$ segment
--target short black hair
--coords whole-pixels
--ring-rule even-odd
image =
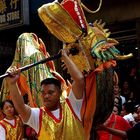
[[[41,81],[41,86],[44,85],[53,84],[58,87],[59,87],[60,90],[61,88],[61,82],[55,78],[47,78]]]
[[[123,105],[125,110],[129,113],[134,113],[134,102],[125,102]]]
[[[140,106],[140,104],[138,104],[134,106],[134,112],[138,112],[137,111]]]

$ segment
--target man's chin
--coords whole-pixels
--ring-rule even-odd
[[[46,102],[44,102],[44,106],[49,106],[50,103]]]
[[[45,102],[44,105],[47,109],[51,108],[51,104],[49,102]]]

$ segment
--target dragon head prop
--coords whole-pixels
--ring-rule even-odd
[[[110,33],[108,29],[104,29],[104,25],[106,24],[100,21],[102,20],[93,22],[95,23],[90,24],[88,23],[84,14],[83,7],[81,2],[77,0],[64,0],[60,3],[56,1],[55,1],[51,3],[45,4],[38,9],[38,13],[40,18],[51,33],[61,41],[64,43],[64,48],[70,48],[77,47],[79,51],[79,54],[71,57],[76,64],[82,72],[87,73],[88,73],[93,70],[100,71],[104,67],[108,67],[114,65],[114,61],[112,61],[113,60],[128,59],[126,58],[132,57],[132,54],[131,54],[124,56],[120,56],[120,52],[114,47],[119,43],[114,39],[109,38]],[[112,63],[105,63],[109,61],[111,60],[111,62]]]
[[[79,53],[75,55],[69,55],[73,61],[85,76],[86,84],[86,92],[85,99],[82,106],[81,116],[84,127],[87,140],[91,139],[92,133],[94,129],[98,125],[104,122],[107,118],[111,114],[114,103],[113,98],[113,76],[114,74],[113,69],[116,65],[116,60],[122,60],[127,59],[133,56],[132,54],[125,55],[121,56],[119,50],[115,46],[119,43],[116,39],[109,38],[110,34],[109,30],[104,28],[105,24],[102,20],[96,21],[89,24],[84,14],[83,8],[85,9],[80,1],[81,0],[64,0],[60,3],[54,0],[54,2],[42,5],[38,10],[38,14],[40,18],[51,33],[61,41],[63,42],[63,48],[69,48],[67,49],[76,48],[79,50]]]

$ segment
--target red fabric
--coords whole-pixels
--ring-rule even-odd
[[[129,129],[130,127],[131,129],[131,127],[127,121],[122,117],[118,115],[116,115],[112,113],[112,114],[107,121],[108,121],[107,126],[107,127],[114,128],[120,130],[124,130],[125,131]],[[111,134],[106,131],[99,131],[98,130],[99,140],[123,140],[123,139],[117,136]]]
[[[26,136],[28,140],[37,140],[37,137],[36,139],[37,135],[37,134],[34,129],[28,126],[26,128]]]
[[[74,9],[74,2],[70,0],[63,0],[61,4],[65,10],[69,13],[75,22],[81,27],[81,25],[78,17]],[[82,20],[84,23],[85,29],[86,27],[86,22],[84,18],[85,17],[83,12],[79,4],[78,6],[78,10],[80,13]],[[78,4],[78,1],[77,2]]]

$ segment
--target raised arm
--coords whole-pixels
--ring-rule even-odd
[[[15,67],[11,68],[6,72],[10,73],[11,76],[6,78],[6,80],[8,83],[10,91],[10,96],[18,113],[20,114],[24,122],[27,122],[30,116],[31,112],[31,108],[25,104],[24,105],[24,101],[19,89],[17,83],[18,78],[19,80],[20,71]]]
[[[76,98],[79,99],[80,99],[84,96],[83,95],[85,88],[85,82],[84,77],[82,73],[77,67],[75,64],[70,58],[68,54],[69,54],[68,50],[65,49],[61,50],[62,58],[62,59],[64,62],[73,80],[72,89],[74,93]]]

